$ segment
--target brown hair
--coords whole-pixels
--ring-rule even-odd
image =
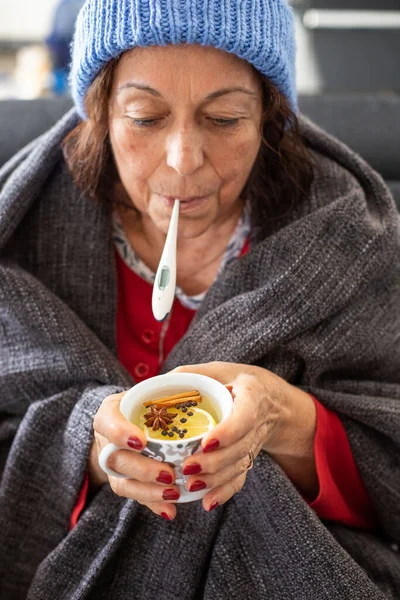
[[[285,98],[267,78],[258,74],[262,81],[263,95],[262,141],[259,153],[241,196],[251,200],[254,222],[258,224],[271,220],[282,219],[298,206],[309,191],[313,178],[313,166],[311,158],[302,140],[297,117],[291,110]],[[84,103],[89,120],[80,122],[65,138],[63,144],[64,155],[69,169],[76,184],[82,193],[95,200],[111,205],[122,203],[130,208],[134,208],[121,184],[111,149],[108,130],[108,107],[114,71],[119,59],[115,58],[107,64],[89,87]]]

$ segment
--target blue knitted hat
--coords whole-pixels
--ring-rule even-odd
[[[297,111],[297,101],[295,76],[295,41],[292,10],[285,0],[87,0],[78,16],[72,48],[72,62],[70,76],[71,92],[79,114],[83,119],[87,119],[84,106],[85,93],[106,62],[135,47],[158,46],[173,44],[197,44],[214,47],[234,54],[250,63],[273,83],[288,100],[293,111]]]

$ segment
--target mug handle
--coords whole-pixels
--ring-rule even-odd
[[[107,466],[108,459],[115,451],[125,449],[127,448],[120,447],[112,443],[109,443],[102,449],[98,457],[98,462],[100,467],[107,475],[118,478],[125,479],[129,479],[129,477],[125,475],[119,473]]]

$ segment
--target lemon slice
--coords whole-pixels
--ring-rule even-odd
[[[147,427],[144,423],[144,417],[141,418],[141,425],[146,434],[146,438],[168,441],[185,440],[205,434],[215,426],[215,421],[211,414],[203,409],[195,407],[191,407],[184,411],[173,407],[168,409],[168,414],[176,414],[176,416],[168,426],[168,430],[159,429],[155,431],[150,427]]]
[[[193,408],[191,412],[194,412],[193,416],[187,417],[187,423],[183,425],[183,429],[187,429],[187,433],[185,434],[185,438],[194,437],[205,434],[212,429],[215,425],[215,421],[211,415],[211,414],[204,410],[199,408]]]

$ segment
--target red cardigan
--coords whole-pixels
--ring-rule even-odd
[[[179,301],[175,301],[168,324],[157,322],[153,317],[151,308],[152,286],[137,275],[125,264],[116,251],[118,286],[117,333],[117,347],[120,361],[134,378],[138,382],[158,374],[163,361],[188,328],[195,312],[183,306]],[[314,446],[317,473],[319,482],[319,495],[308,503],[320,518],[336,521],[352,527],[373,528],[376,524],[375,512],[357,469],[344,428],[338,416],[313,398],[317,411],[317,425]],[[86,477],[71,519],[71,528],[74,527],[85,505],[88,488],[88,478]],[[164,340],[160,349],[160,337],[164,326]],[[242,254],[248,250],[246,244]]]

